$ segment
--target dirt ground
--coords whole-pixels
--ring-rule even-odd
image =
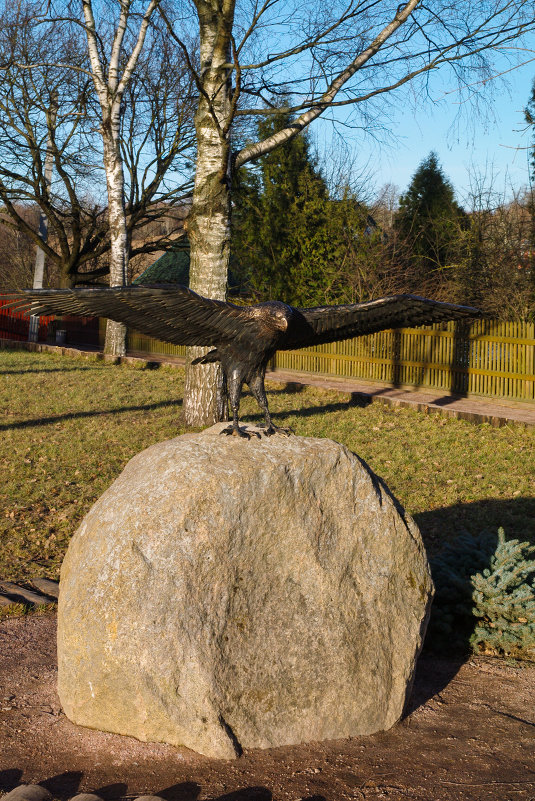
[[[95,791],[108,801],[155,793],[168,801],[338,801],[349,799],[447,801],[535,801],[535,665],[516,667],[497,660],[474,659],[463,664],[427,657],[420,659],[409,715],[389,731],[372,736],[265,750],[251,750],[235,761],[210,760],[190,751],[81,728],[70,723],[61,711],[56,691],[55,614],[4,620],[0,625],[0,792],[5,792],[22,782],[43,784],[58,798],[67,799],[79,792]]]

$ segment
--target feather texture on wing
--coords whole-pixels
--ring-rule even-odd
[[[403,294],[359,304],[294,309],[293,322],[283,343],[279,344],[279,349],[294,349],[337,341],[388,329],[417,326],[457,319],[473,318],[480,316],[479,310],[471,307],[439,302],[413,295]]]
[[[288,328],[278,332],[276,349],[287,350],[327,343],[388,329],[423,325],[455,319],[480,317],[479,310],[469,307],[439,302],[408,294],[392,296],[360,304],[328,306],[299,309],[276,303],[268,303],[255,306],[239,306],[226,302],[207,299],[180,285],[175,284],[150,286],[104,287],[57,290],[28,290],[13,296],[9,305],[13,308],[30,311],[34,314],[67,314],[101,316],[121,322],[149,336],[178,345],[214,346],[233,343],[245,347],[273,334],[271,311],[275,306],[287,310]]]
[[[207,299],[180,285],[175,284],[169,285],[162,284],[153,286],[103,287],[57,290],[27,290],[14,296],[10,306],[19,310],[26,310],[38,315],[51,314],[57,315],[68,314],[105,317],[122,323],[142,333],[174,344],[185,345],[213,346],[245,334],[249,328],[251,334],[257,326],[249,307],[239,307],[226,302]]]

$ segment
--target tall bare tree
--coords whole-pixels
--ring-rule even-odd
[[[181,56],[171,44],[165,30],[153,30],[149,44],[140,55],[135,73],[125,91],[121,121],[120,143],[124,174],[124,190],[129,254],[134,256],[140,253],[153,252],[157,247],[164,250],[176,243],[176,231],[167,225],[177,209],[181,217],[185,207],[189,209],[195,153],[195,134],[193,122],[196,96],[190,73]],[[163,220],[158,237],[153,224]]]
[[[428,3],[423,0],[341,0],[305,4],[296,0],[193,0],[194,15],[186,5],[163,5],[159,8],[174,39],[188,61],[200,96],[196,112],[197,156],[193,204],[188,227],[191,245],[191,288],[213,298],[224,298],[230,246],[231,193],[234,170],[271,151],[321,117],[352,113],[354,124],[375,124],[405,85],[424,98],[429,73],[443,67],[450,70],[451,78],[462,86],[491,76],[492,55],[535,27],[534,0],[434,0]],[[217,419],[221,413],[214,377],[202,372],[209,367],[188,369],[185,411],[188,424],[205,425]],[[258,116],[278,112],[272,98],[290,93],[293,99],[287,110],[294,116],[290,125],[260,141],[250,141],[237,148],[236,127]],[[195,52],[200,52],[200,65],[196,66]],[[198,25],[198,39],[193,29]]]
[[[73,42],[58,36],[58,26],[52,23],[38,32],[32,22],[35,6],[28,4],[5,9],[0,22],[0,200],[3,205],[2,224],[17,229],[32,240],[59,269],[66,281],[74,283],[79,272],[83,270],[88,279],[107,272],[101,269],[93,270],[92,265],[100,254],[105,235],[101,225],[102,209],[88,200],[88,190],[97,175],[93,165],[80,155],[86,152],[91,133],[86,113],[90,85],[86,75],[70,67],[79,65],[84,56]],[[26,210],[31,205],[37,206],[42,217],[46,218],[50,236],[46,243]],[[47,174],[47,156],[54,170],[54,183]],[[59,54],[71,64],[59,64]],[[36,62],[33,68],[27,68],[28,62]]]
[[[148,0],[135,31],[133,31],[135,0],[120,0],[114,33],[106,41],[102,34],[103,25],[98,27],[95,17],[93,0],[81,0],[91,73],[100,107],[101,117],[100,131],[102,136],[104,165],[107,186],[108,216],[111,243],[110,260],[110,285],[117,286],[127,284],[129,255],[125,203],[125,183],[121,144],[121,114],[125,92],[131,80],[144,44],[152,15],[159,4],[159,0]],[[125,338],[127,329],[123,324],[109,320],[106,331],[105,351],[117,356],[124,355],[126,351]],[[105,5],[104,10],[109,13],[114,11]]]
[[[63,286],[101,279],[109,273],[112,244],[109,228],[102,141],[99,135],[100,105],[95,96],[84,37],[74,25],[40,15],[40,6],[30,2],[5,9],[0,22],[0,200],[3,204],[0,224],[21,232],[45,251],[50,271]],[[122,190],[126,233],[126,252],[135,255],[165,249],[176,241],[177,231],[152,224],[168,215],[191,189],[191,161],[193,145],[193,118],[191,80],[173,49],[161,34],[153,36],[125,90],[128,97],[120,117],[120,153],[127,177]],[[49,239],[44,243],[32,214],[27,213],[33,206],[47,220]],[[53,156],[54,181],[48,182],[45,166],[47,152]]]
[[[472,170],[469,176],[470,182],[466,202],[469,212],[470,227],[458,233],[464,238],[466,257],[455,272],[457,296],[452,295],[453,300],[460,298],[465,302],[476,304],[492,317],[504,320],[522,322],[535,320],[535,291],[533,271],[532,212],[534,198],[532,188],[512,191],[510,187],[499,189],[491,168],[479,173]]]

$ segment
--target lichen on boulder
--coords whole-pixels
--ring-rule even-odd
[[[277,436],[247,440],[219,435],[221,424],[198,434],[188,434],[153,446],[134,457],[88,513],[71,542],[61,573],[58,625],[59,695],[67,716],[77,724],[189,748],[211,757],[232,758],[243,748],[277,746],[367,734],[390,728],[402,716],[426,625],[432,592],[428,563],[417,527],[367,465],[343,446],[328,439]]]

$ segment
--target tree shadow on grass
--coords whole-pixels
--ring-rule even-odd
[[[147,411],[159,409],[165,407],[182,406],[182,399],[173,399],[154,403],[120,407],[104,410],[99,410],[72,412],[45,418],[39,418],[19,421],[12,423],[0,425],[0,431],[45,426],[71,420],[127,413],[137,411]]]
[[[276,378],[269,377],[270,382],[279,383],[282,385],[280,388],[266,388],[266,394],[298,394],[302,392],[307,388],[307,384],[296,382],[287,382],[283,381],[277,382]]]
[[[418,513],[413,516],[421,532],[428,551],[433,553],[440,549],[446,541],[452,541],[461,533],[467,531],[474,535],[484,531],[496,532],[502,526],[508,539],[528,540],[535,544],[535,497],[519,497],[514,499],[501,499],[489,498],[469,503],[460,503],[450,506]]]
[[[0,375],[20,375],[50,373],[58,373],[88,371],[95,370],[95,367],[91,366],[80,366],[78,367],[45,368],[21,370],[1,369],[0,371]]]
[[[371,397],[356,392],[354,393],[347,393],[348,397],[348,402],[340,402],[277,411],[270,410],[272,419],[279,423],[283,423],[291,417],[304,418],[316,416],[322,416],[331,413],[346,411],[350,408],[355,407],[364,408],[372,403]],[[253,424],[264,420],[262,413],[249,413],[239,417],[241,420],[249,422]],[[279,391],[268,390],[267,395],[275,394]],[[241,397],[246,397],[251,394],[248,392],[243,392]],[[289,394],[285,391],[281,391],[280,394]]]
[[[285,413],[290,413],[299,416],[309,416],[313,414],[320,414],[332,410],[336,411],[354,407],[364,408],[368,406],[373,402],[373,398],[371,394],[359,392],[344,392],[344,390],[336,389],[331,390],[319,388],[326,392],[331,391],[346,395],[349,400],[319,406],[315,405],[308,407],[303,407]],[[295,386],[300,388],[292,391],[285,388],[278,390],[267,390],[266,395],[279,394],[283,395],[292,394],[298,394],[305,389],[314,387],[306,387],[303,385],[296,385],[290,384],[289,386]],[[247,392],[242,394],[251,394]]]

